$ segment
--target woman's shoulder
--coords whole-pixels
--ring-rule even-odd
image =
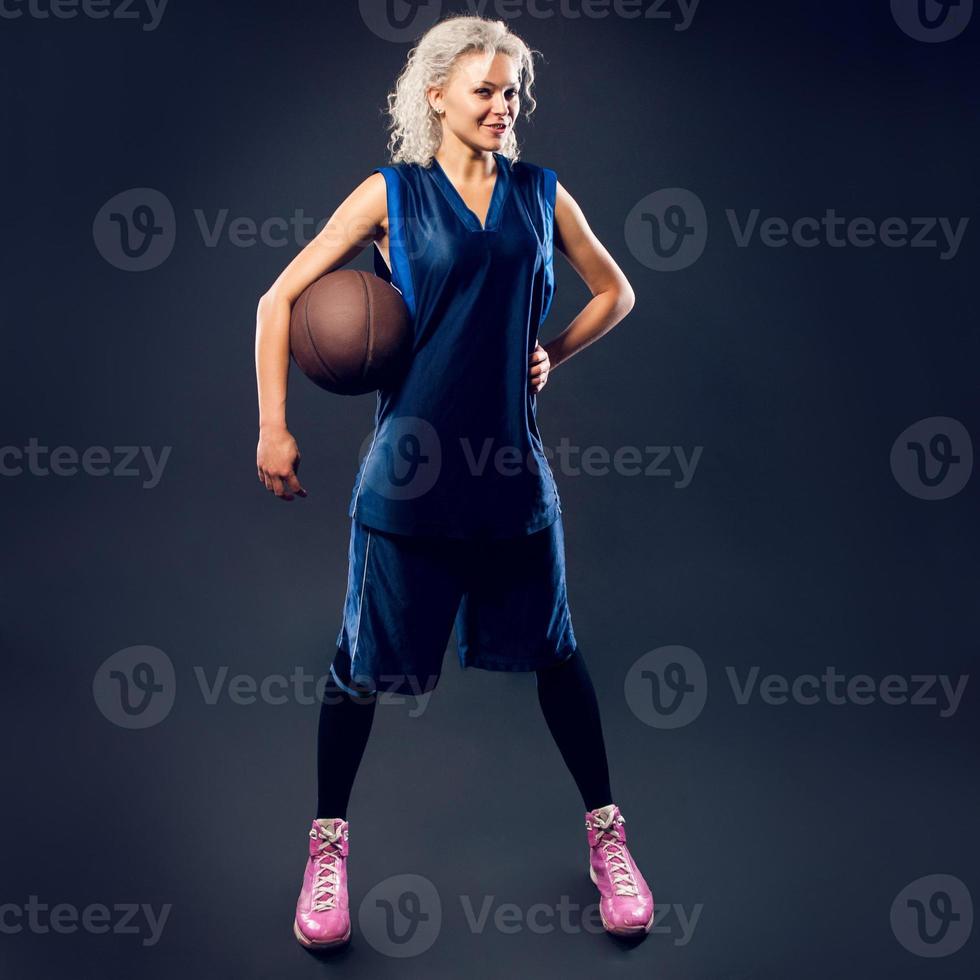
[[[393,171],[397,173],[405,174],[421,166],[420,164],[401,161],[398,162],[390,161],[388,162],[379,164],[375,167],[375,171],[382,171],[386,170]]]
[[[545,165],[522,159],[510,162],[510,167],[511,171],[515,176],[538,180],[546,178],[554,178],[556,175],[555,170]]]
[[[403,161],[390,161],[376,165],[371,174],[381,174],[389,188],[393,186],[411,187],[418,181],[418,174],[421,170],[421,164]]]
[[[510,164],[511,173],[516,184],[522,187],[526,193],[553,203],[556,196],[557,175],[554,169],[544,165],[521,159]]]

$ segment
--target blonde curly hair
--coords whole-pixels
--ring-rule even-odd
[[[504,21],[466,15],[454,15],[443,19],[427,31],[409,52],[406,63],[396,81],[394,91],[387,94],[387,113],[390,118],[388,152],[392,163],[413,162],[428,167],[443,138],[440,118],[429,104],[426,93],[429,87],[445,85],[458,57],[471,52],[500,53],[511,57],[517,65],[522,97],[522,113],[529,117],[537,104],[530,90],[534,81],[533,54],[541,54],[508,30]],[[513,163],[520,157],[514,130],[510,127],[498,151]]]

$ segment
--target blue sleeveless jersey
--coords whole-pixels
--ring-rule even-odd
[[[412,364],[394,388],[378,390],[373,439],[358,470],[348,515],[370,527],[402,534],[474,538],[503,538],[529,534],[553,523],[562,511],[557,487],[542,445],[536,421],[536,395],[529,390],[530,356],[554,295],[553,228],[557,177],[555,171],[494,153],[498,169],[485,227],[465,203],[435,158],[429,167],[405,163],[376,168],[386,180],[391,270],[375,246],[375,272],[401,292],[410,314],[413,343]]]

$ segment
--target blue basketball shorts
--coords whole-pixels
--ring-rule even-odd
[[[562,662],[577,650],[567,598],[562,517],[547,527],[521,537],[485,540],[395,534],[351,521],[347,588],[332,675],[339,687],[356,696],[381,692],[422,695],[434,689],[441,674],[443,657],[455,624],[459,666],[502,671],[532,671]]]

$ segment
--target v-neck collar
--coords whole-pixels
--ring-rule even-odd
[[[468,230],[475,232],[486,232],[495,230],[510,181],[509,160],[500,153],[492,151],[497,164],[496,175],[485,224],[481,226],[479,218],[465,203],[457,189],[443,169],[438,160],[433,155],[431,171],[444,195]]]

